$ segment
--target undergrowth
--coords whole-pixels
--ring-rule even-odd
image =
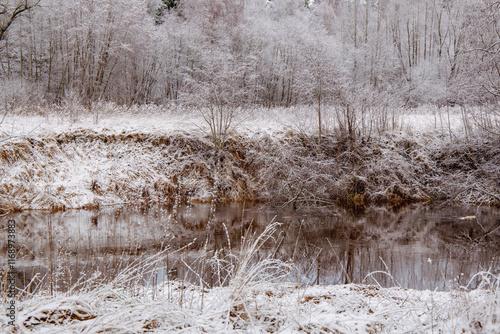
[[[179,133],[162,135],[155,133],[96,131],[87,129],[70,131],[36,138],[20,137],[0,143],[1,178],[0,189],[0,207],[6,210],[26,210],[30,209],[59,210],[78,208],[97,208],[104,205],[127,203],[146,206],[157,203],[260,201],[296,207],[306,205],[338,205],[353,207],[375,204],[401,205],[413,202],[447,200],[496,205],[500,204],[500,140],[471,138],[466,141],[451,144],[439,134],[414,135],[397,133],[384,134],[378,137],[362,138],[354,145],[348,145],[333,134],[323,136],[320,147],[316,146],[317,138],[300,132],[287,131],[272,137],[266,134],[231,134],[223,150],[214,151],[207,137]]]

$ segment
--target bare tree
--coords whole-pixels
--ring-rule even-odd
[[[0,2],[0,41],[5,39],[5,36],[8,29],[12,24],[22,13],[31,9],[35,7],[39,4],[41,0],[36,0],[28,1],[30,0],[18,1],[14,1],[4,0]]]
[[[234,119],[237,108],[236,106],[226,104],[223,99],[217,96],[209,98],[205,106],[199,109],[202,116],[209,127],[211,140],[214,145],[215,150],[221,149],[225,144],[234,121]]]
[[[227,139],[229,132],[234,124],[234,119],[239,106],[243,104],[248,91],[251,87],[245,85],[245,72],[244,67],[239,66],[239,62],[226,50],[213,48],[212,50],[203,50],[200,63],[193,67],[193,71],[189,71],[189,77],[187,78],[189,93],[184,95],[184,102],[196,105],[209,128],[210,136],[215,149],[218,150],[223,147]]]
[[[339,60],[340,56],[338,52],[338,41],[333,38],[322,38],[310,36],[309,43],[301,51],[301,57],[303,61],[299,72],[298,79],[294,87],[297,92],[305,97],[303,101],[315,106],[317,116],[318,132],[318,150],[320,150],[323,132],[322,107],[325,105],[331,104],[338,93],[338,82],[342,80],[343,74],[340,69]]]

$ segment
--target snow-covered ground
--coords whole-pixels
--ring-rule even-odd
[[[8,114],[0,128],[4,140],[0,139],[0,207],[19,210],[34,209],[59,210],[73,208],[95,208],[100,206],[126,203],[137,204],[182,201],[208,202],[214,199],[225,201],[273,201],[293,203],[333,204],[394,203],[448,199],[492,204],[500,201],[498,180],[500,160],[498,140],[485,137],[473,125],[465,126],[461,109],[438,109],[402,110],[357,116],[355,145],[338,130],[338,110],[325,108],[323,115],[323,139],[318,147],[315,109],[306,107],[238,110],[225,150],[214,152],[205,122],[200,113],[173,107],[167,110],[152,106],[124,108],[106,104],[93,113],[83,112],[69,116],[55,110],[39,115]]]
[[[418,291],[399,288],[382,288],[366,285],[345,285],[301,287],[288,284],[260,284],[245,290],[245,295],[236,298],[231,287],[208,289],[176,282],[142,292],[132,296],[129,292],[109,287],[92,292],[70,296],[43,297],[38,296],[20,303],[17,318],[17,333],[184,333],[434,333],[500,333],[500,322],[499,294],[497,290],[452,291],[448,292]],[[14,328],[8,326],[6,317],[2,314],[0,331],[7,333]]]
[[[85,111],[71,117],[68,113],[49,109],[44,115],[22,114],[11,114],[7,116],[0,128],[1,133],[17,136],[42,136],[83,129],[98,131],[109,130],[115,132],[135,132],[161,134],[180,132],[198,133],[207,134],[209,129],[200,113],[195,109],[177,107],[163,108],[155,106],[135,106],[128,108],[105,104],[98,109],[97,123],[95,114]],[[289,130],[305,132],[311,134],[317,133],[317,114],[315,108],[302,106],[287,108],[260,108],[240,110],[235,117],[234,128],[237,132],[246,134],[261,133],[274,134]],[[396,130],[409,130],[417,132],[438,131],[447,134],[450,129],[460,138],[464,132],[463,116],[459,108],[439,109],[435,107],[422,107],[418,109],[400,109],[388,114],[392,127],[393,122]],[[333,130],[337,115],[335,109],[329,108],[323,108],[323,126],[328,130]]]

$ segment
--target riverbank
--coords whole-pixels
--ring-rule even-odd
[[[402,289],[394,279],[394,287],[382,288],[376,281],[384,276],[392,276],[387,270],[372,272],[364,278],[377,284],[311,285],[294,283],[291,275],[294,264],[273,257],[276,251],[264,254],[265,244],[272,242],[276,248],[277,223],[272,223],[259,235],[246,233],[238,250],[229,250],[227,255],[202,251],[203,264],[218,269],[214,286],[208,283],[205,276],[194,267],[190,270],[198,276],[200,284],[191,284],[183,277],[169,278],[169,248],[152,255],[141,255],[109,279],[104,278],[100,271],[81,277],[68,289],[63,289],[64,281],[55,277],[45,284],[41,278],[34,278],[26,288],[19,290],[13,313],[15,320],[9,319],[6,313],[0,314],[0,328],[9,332],[66,333],[84,332],[89,333],[264,333],[433,333],[498,333],[500,311],[498,300],[498,274],[487,271],[478,272],[466,284],[460,284],[455,280],[445,280],[446,291]],[[4,293],[0,297],[8,303],[8,296]]]
[[[409,115],[401,118],[394,129],[378,133],[360,134],[353,140],[341,136],[334,128],[324,132],[320,145],[312,123],[300,115],[305,110],[298,110],[283,118],[277,109],[250,116],[255,121],[242,120],[230,134],[225,147],[218,151],[214,150],[199,113],[144,111],[137,113],[129,110],[100,115],[99,121],[95,123],[95,115],[85,114],[74,120],[49,114],[44,116],[18,115],[9,116],[2,127],[4,138],[9,135],[10,139],[0,142],[1,179],[0,190],[0,207],[5,210],[60,210],[98,207],[119,204],[150,205],[155,203],[228,202],[262,202],[295,207],[310,205],[337,205],[353,207],[373,204],[402,205],[414,202],[451,201],[500,205],[500,137],[466,134],[448,119],[448,127],[437,126],[436,115],[427,114],[427,126],[420,125],[425,115]]]

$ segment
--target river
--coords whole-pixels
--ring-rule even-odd
[[[476,287],[475,275],[482,272],[498,273],[500,269],[500,210],[488,207],[429,205],[409,206],[399,210],[382,207],[374,207],[355,212],[343,209],[323,209],[296,212],[256,205],[232,204],[196,204],[180,206],[156,206],[148,209],[133,207],[109,207],[94,211],[80,210],[51,213],[38,211],[28,211],[10,214],[1,220],[15,219],[16,223],[16,237],[18,249],[16,264],[18,287],[31,292],[39,288],[64,291],[97,273],[103,282],[114,279],[119,271],[132,262],[163,250],[167,255],[151,274],[144,273],[140,279],[147,285],[170,279],[180,279],[196,283],[202,281],[208,286],[228,284],[223,275],[226,269],[212,265],[234,261],[230,254],[237,254],[243,239],[261,233],[270,222],[280,222],[273,239],[268,240],[255,257],[262,259],[270,255],[294,265],[286,280],[303,284],[331,284],[360,283],[375,284],[385,287],[396,286],[415,289],[447,290],[459,286]],[[7,251],[7,229],[3,229],[0,239],[1,248]],[[2,271],[8,266],[5,259]]]

